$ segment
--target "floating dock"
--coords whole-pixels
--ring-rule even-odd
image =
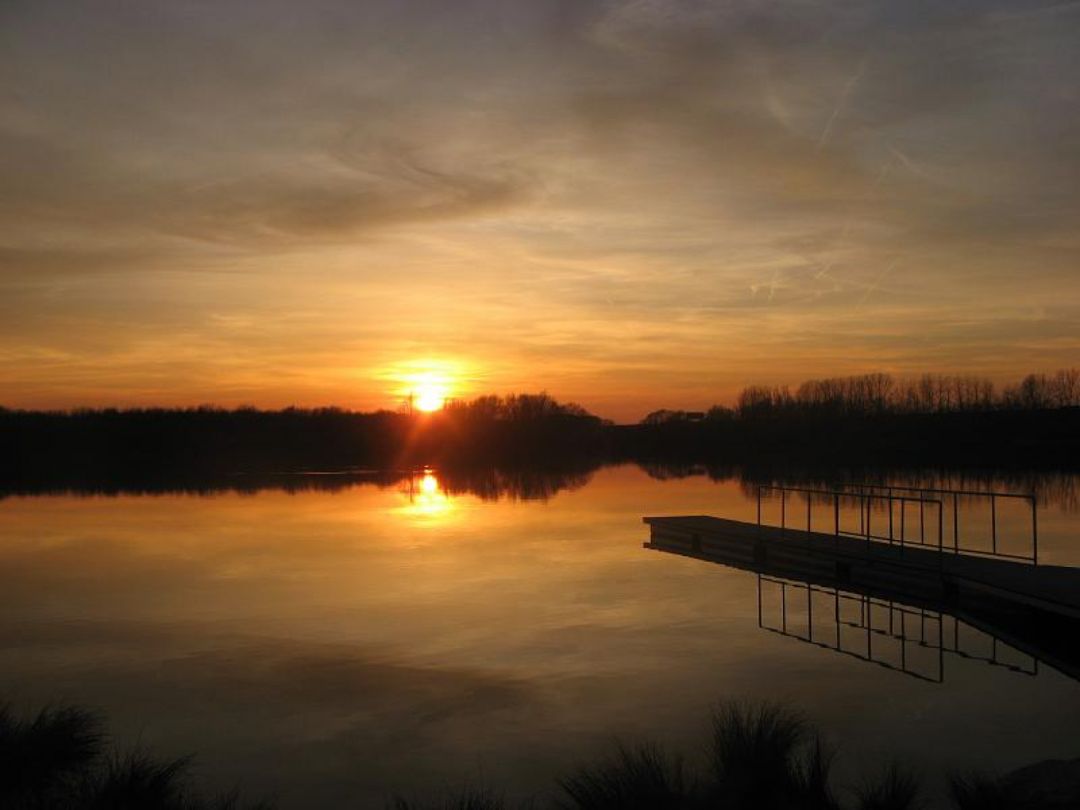
[[[705,559],[722,552],[725,564],[738,566],[740,559],[747,569],[777,575],[793,574],[797,577],[830,584],[861,584],[901,590],[908,595],[921,595],[934,600],[976,594],[1080,620],[1080,568],[1037,565],[1006,559],[959,554],[916,545],[867,541],[850,536],[783,528],[700,515],[642,518],[652,528],[649,546],[682,544],[690,554]]]
[[[1080,679],[1080,646],[1074,642],[1080,629],[1080,569],[967,554],[921,546],[758,524],[701,515],[642,518],[650,528],[650,538],[644,548],[677,554],[788,581],[878,599],[953,616],[1049,664],[1068,676]]]

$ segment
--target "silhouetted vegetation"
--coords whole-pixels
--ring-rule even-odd
[[[923,806],[923,789],[916,775],[893,764],[847,791],[834,791],[833,754],[804,716],[782,705],[727,702],[713,711],[711,736],[694,768],[653,742],[630,746],[618,744],[611,755],[558,780],[554,806],[566,810],[798,810],[915,810]],[[54,707],[21,721],[7,708],[0,709],[0,807],[10,810],[233,810],[244,806],[236,792],[208,799],[191,786],[188,758],[163,760],[144,752],[122,754],[108,751],[103,727],[96,715],[75,707]],[[1044,762],[1001,776],[951,776],[948,799],[956,810],[1021,810],[1075,807],[1080,795],[1076,763]],[[388,805],[395,810],[502,810],[512,805],[498,791],[483,786],[461,788],[431,802],[397,797]],[[547,807],[551,803],[534,800],[523,807]]]
[[[578,810],[604,810],[608,808],[653,808],[663,810],[686,807],[692,792],[686,782],[682,760],[676,757],[669,757],[658,745],[646,743],[632,748],[620,745],[609,760],[581,768],[558,783],[566,797],[561,806]]]
[[[424,804],[412,802],[400,797],[396,798],[390,806],[395,810],[501,810],[506,806],[506,802],[501,796],[485,788],[463,788],[458,793],[433,804]]]
[[[639,425],[615,427],[616,439],[612,444],[629,460],[701,462],[763,460],[771,457],[822,460],[826,463],[864,463],[869,460],[905,465],[936,463],[1074,468],[1080,446],[1080,369],[1066,369],[1050,375],[1029,375],[1018,383],[999,390],[988,380],[968,375],[929,375],[902,381],[884,373],[806,381],[793,391],[785,386],[750,386],[740,394],[734,407],[716,405],[704,412],[664,410],[651,413]]]
[[[706,411],[657,410],[637,425],[613,425],[573,404],[560,403],[544,394],[480,397],[468,402],[453,402],[434,414],[382,411],[364,414],[333,408],[280,410],[197,408],[37,412],[0,409],[0,488],[9,491],[55,489],[167,489],[244,488],[235,475],[268,476],[287,472],[401,470],[429,464],[479,480],[485,469],[499,469],[503,478],[514,478],[515,470],[580,476],[607,462],[762,465],[772,458],[836,466],[881,463],[903,466],[948,465],[1075,469],[1080,453],[1080,371],[1068,370],[1051,375],[1031,375],[998,391],[989,381],[967,376],[926,375],[908,382],[880,374],[810,381],[796,388],[753,386],[742,392],[734,409],[717,405]]]
[[[855,793],[859,810],[913,810],[922,806],[920,785],[914,773],[903,769],[894,763],[890,763],[879,776],[856,788]]]
[[[54,487],[93,488],[197,488],[206,480],[222,481],[239,473],[254,474],[357,469],[404,470],[434,463],[443,468],[487,468],[568,471],[578,474],[604,455],[603,423],[575,405],[563,405],[541,394],[480,398],[469,403],[454,403],[434,414],[381,412],[359,413],[335,409],[263,411],[252,408],[226,410],[210,407],[174,410],[82,410],[71,412],[31,412],[0,409],[0,486],[9,489]]]
[[[324,472],[251,473],[195,475],[182,473],[156,475],[145,481],[131,475],[105,480],[89,475],[76,476],[58,474],[45,479],[16,481],[0,488],[0,498],[21,495],[73,495],[90,496],[182,494],[196,496],[226,493],[249,495],[265,490],[274,490],[294,494],[309,492],[338,492],[360,486],[371,486],[381,490],[395,489],[406,495],[413,494],[425,476],[425,468],[410,470],[379,470]],[[590,481],[594,468],[590,466],[564,469],[524,468],[507,468],[480,465],[457,467],[440,467],[437,473],[438,489],[448,496],[471,495],[486,501],[546,501],[562,491],[580,488]]]
[[[8,810],[237,810],[241,807],[265,807],[269,805],[242,805],[236,793],[211,798],[205,797],[193,789],[188,778],[189,758],[162,760],[140,750],[124,754],[108,749],[102,723],[93,713],[71,706],[45,708],[30,719],[18,719],[8,706],[0,706],[0,806]]]

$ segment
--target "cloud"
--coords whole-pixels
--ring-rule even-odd
[[[653,354],[696,356],[704,340],[724,362],[741,369],[775,314],[820,339],[767,346],[809,373],[826,373],[829,340],[849,339],[847,319],[855,308],[868,326],[902,305],[912,324],[962,306],[976,321],[1003,326],[997,354],[1007,349],[1017,322],[997,320],[1018,299],[1037,307],[1069,288],[1078,250],[1073,224],[1080,213],[1080,130],[1074,39],[1080,18],[1067,4],[982,3],[702,2],[690,0],[566,3],[317,2],[256,4],[238,1],[212,4],[116,3],[103,10],[62,2],[7,5],[0,41],[0,184],[0,286],[19,323],[3,332],[17,388],[0,386],[0,400],[51,400],[26,359],[46,353],[97,397],[158,373],[130,343],[160,348],[162,322],[183,335],[184,373],[171,366],[176,399],[206,393],[207,371],[229,353],[253,365],[245,395],[259,397],[258,373],[320,364],[335,395],[346,385],[343,360],[323,363],[289,310],[301,310],[362,367],[376,367],[394,353],[454,348],[491,369],[513,368],[517,358],[544,356],[545,386],[558,395],[585,347],[599,369],[627,375]],[[111,357],[143,357],[118,373],[87,359],[71,336],[76,331]],[[940,364],[913,325],[901,333],[911,356]],[[213,315],[262,325],[225,334]],[[866,294],[894,260],[899,268],[881,281],[888,294]],[[630,351],[627,331],[653,340]],[[972,360],[956,342],[956,362]]]

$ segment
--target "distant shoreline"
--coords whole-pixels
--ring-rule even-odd
[[[752,387],[743,392],[735,409],[717,405],[705,412],[666,410],[653,412],[636,425],[617,424],[543,394],[480,397],[469,402],[452,402],[439,412],[355,412],[336,408],[267,410],[215,408],[46,411],[0,409],[0,488],[47,485],[51,482],[148,482],[164,479],[197,481],[229,476],[358,469],[393,471],[426,466],[581,472],[611,463],[731,465],[753,470],[789,465],[813,469],[874,466],[1015,469],[1080,472],[1080,376],[1070,370],[1051,375],[1032,375],[1000,392],[976,378],[928,376],[903,385],[884,374],[808,382],[792,393],[785,388]]]

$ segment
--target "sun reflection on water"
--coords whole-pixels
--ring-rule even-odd
[[[425,469],[409,478],[408,483],[400,490],[406,501],[398,511],[408,516],[428,522],[445,520],[453,511],[454,507],[452,500],[443,488],[435,472],[429,468]]]

